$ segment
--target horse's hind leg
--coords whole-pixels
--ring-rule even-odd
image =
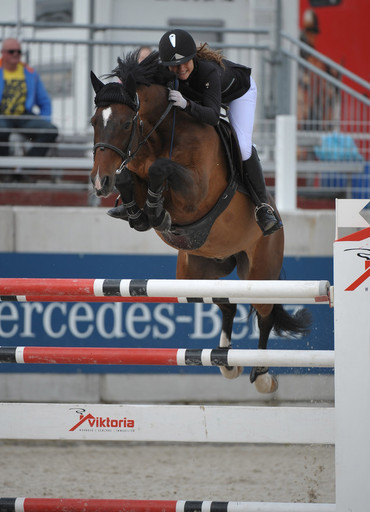
[[[233,321],[236,313],[237,308],[236,304],[218,304],[219,307],[222,313],[222,329],[219,344],[219,348],[231,348],[232,345],[231,342]],[[243,371],[243,367],[238,366],[230,367],[226,366],[224,367],[220,367],[220,371],[222,375],[226,378],[231,379],[237,378]]]
[[[177,263],[177,272],[176,277],[179,279],[217,279],[230,274],[234,269],[237,259],[233,256],[221,261],[215,259],[211,259],[184,253],[183,251],[179,251]],[[219,348],[231,348],[231,341],[233,321],[236,313],[237,308],[236,304],[219,303],[218,306],[222,313],[222,329],[219,344]],[[233,379],[239,376],[243,372],[243,367],[220,367],[221,374],[226,378]]]
[[[275,376],[271,375],[268,371],[270,369],[266,366],[261,367],[253,367],[250,374],[250,381],[255,384],[256,389],[261,393],[270,393],[276,391],[278,387],[278,382]],[[273,316],[272,312],[263,318],[257,311],[257,317],[259,329],[259,338],[258,349],[266,349],[270,333],[274,325]]]
[[[273,305],[256,305],[254,309],[257,315],[259,331],[259,336],[258,349],[266,349],[270,333],[274,325]],[[257,265],[251,265],[246,253],[241,252],[237,256],[237,271],[239,279],[255,279],[272,278],[273,276],[266,274],[265,268]],[[255,384],[256,389],[262,393],[269,393],[275,391],[278,386],[277,379],[268,373],[269,367],[253,367],[250,374],[250,381]],[[256,261],[264,261],[261,257]],[[272,270],[272,264],[268,267]],[[278,268],[274,271],[278,274]]]

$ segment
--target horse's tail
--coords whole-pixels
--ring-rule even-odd
[[[282,336],[286,335],[297,336],[307,335],[310,330],[312,322],[312,317],[310,312],[305,308],[298,309],[294,314],[289,314],[281,304],[275,304],[271,312],[273,323],[273,330],[278,336]]]
[[[273,330],[277,336],[283,337],[286,336],[291,336],[295,337],[307,335],[310,331],[312,320],[311,313],[305,308],[300,308],[293,314],[288,313],[281,304],[275,304],[270,314],[271,322],[271,330]],[[250,306],[248,318],[252,317],[253,315],[258,314],[254,307]]]

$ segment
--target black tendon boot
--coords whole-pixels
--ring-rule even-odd
[[[246,188],[251,194],[252,200],[256,206],[255,213],[256,221],[265,237],[282,228],[283,224],[272,207],[267,203],[267,194],[265,182],[261,165],[257,151],[253,145],[250,159],[243,161],[243,178]]]

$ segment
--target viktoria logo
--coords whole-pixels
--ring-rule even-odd
[[[86,414],[84,410],[77,410],[80,414],[80,420],[68,431],[74,431],[82,426],[87,427],[98,429],[129,429],[133,429],[135,426],[135,422],[133,419],[129,419],[125,417],[119,419],[107,417],[94,416],[90,413]]]

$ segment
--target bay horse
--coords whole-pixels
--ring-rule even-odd
[[[264,238],[254,218],[254,205],[248,195],[240,191],[236,179],[231,179],[224,145],[215,127],[196,121],[182,110],[174,109],[168,101],[168,82],[175,77],[159,63],[158,53],[154,52],[142,62],[137,62],[137,52],[131,52],[123,59],[118,58],[118,65],[108,77],[116,80],[105,84],[91,72],[91,79],[95,94],[96,111],[91,120],[94,131],[94,161],[91,178],[96,195],[106,197],[117,188],[125,206],[126,218],[132,228],[141,231],[153,228],[164,242],[178,250],[176,279],[217,279],[228,275],[236,268],[239,279],[258,280],[279,280],[283,260],[284,244],[283,228]],[[307,309],[301,309],[293,315],[288,314],[282,305],[252,304],[251,310],[257,313],[259,332],[258,348],[266,349],[269,335],[272,329],[278,334],[302,335],[308,331],[310,321]],[[218,347],[230,348],[233,322],[237,306],[226,302],[217,303],[222,313],[222,329]],[[249,378],[260,392],[272,392],[277,389],[277,379],[269,374],[267,367],[253,367]],[[242,367],[220,367],[222,374],[228,378],[236,378],[242,371]]]

